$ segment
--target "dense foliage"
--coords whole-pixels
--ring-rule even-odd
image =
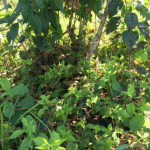
[[[110,4],[104,1],[90,0],[19,0],[17,4],[12,1],[1,9],[0,26],[0,50],[1,54],[0,59],[0,120],[0,149],[5,150],[13,149],[22,150],[38,149],[53,150],[109,150],[111,149],[120,150],[127,149],[142,150],[150,149],[150,92],[149,53],[150,49],[149,40],[149,35],[150,15],[148,7],[148,0],[135,2],[127,0],[110,0]],[[96,50],[95,54],[92,53],[92,48],[95,44]],[[90,61],[87,59],[91,52],[93,57]],[[5,9],[9,9],[9,12],[4,12]],[[103,19],[106,14],[107,20]],[[99,28],[96,26],[100,22]],[[96,37],[99,41],[95,42]]]

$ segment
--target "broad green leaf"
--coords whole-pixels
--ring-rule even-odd
[[[120,110],[120,113],[124,116],[122,117],[128,118],[131,116],[125,111],[127,110]]]
[[[121,16],[124,17],[126,13],[126,6],[124,4],[123,7],[121,11]]]
[[[41,117],[44,113],[44,109],[40,109],[38,113],[38,117]]]
[[[119,25],[121,21],[121,17],[115,17],[111,18],[111,19],[108,23],[106,27],[106,34],[108,34],[116,30]]]
[[[33,8],[33,11],[29,5],[26,5],[22,7],[21,11],[24,21],[24,23],[28,22],[29,18],[34,14],[32,13],[34,10]],[[30,18],[30,20],[31,20],[31,19]]]
[[[142,62],[146,62],[148,60],[148,56],[147,52],[143,52],[145,53],[142,53],[141,58],[142,58]]]
[[[1,9],[0,10],[1,11],[5,9],[12,8],[12,7],[9,3]]]
[[[133,103],[131,103],[127,105],[127,110],[130,115],[136,114],[135,113],[135,107]]]
[[[137,70],[139,74],[143,74],[145,75],[150,72],[147,70],[146,69],[146,68],[140,65],[137,65],[136,70]]]
[[[30,107],[34,106],[34,101],[32,97],[30,96],[28,96],[24,98],[20,103],[21,108],[32,108]]]
[[[94,129],[96,127],[94,125],[89,123],[86,127],[90,129]]]
[[[67,146],[67,150],[78,150],[78,145],[73,143],[69,143]]]
[[[99,145],[105,145],[105,142],[103,140],[99,140],[95,142]]]
[[[48,145],[50,144],[48,142],[45,138],[41,137],[35,137],[37,138],[33,138],[33,140],[37,146]]]
[[[146,23],[139,22],[138,24],[138,28],[142,35],[148,40],[149,38],[149,30],[148,25],[144,24]]]
[[[11,25],[9,33],[12,41],[14,42],[14,41],[18,34],[19,24],[17,23],[15,23]]]
[[[12,90],[11,89],[11,85],[9,80],[5,78],[1,79],[0,80],[0,85],[1,85],[3,90],[8,91]]]
[[[120,84],[116,81],[112,81],[112,86],[113,90],[117,91],[121,91],[121,89]]]
[[[7,38],[9,45],[11,42],[11,34],[9,30],[7,33]]]
[[[12,24],[16,19],[19,15],[19,13],[15,13],[11,14],[11,15],[8,21],[8,25]]]
[[[25,3],[19,2],[17,5],[16,9],[16,13],[20,13],[22,8],[25,6]]]
[[[20,85],[13,87],[11,91],[9,92],[13,95],[22,95],[23,97],[24,94],[29,92],[28,88],[24,85],[22,84],[21,83]]]
[[[132,6],[130,6],[129,9],[129,14],[131,14],[132,10]]]
[[[139,108],[141,109],[140,110],[145,113],[150,113],[150,108],[149,104],[145,104]]]
[[[63,5],[62,0],[55,0],[55,3],[56,5],[61,11],[63,14]]]
[[[141,129],[143,127],[145,120],[144,121],[144,116],[140,114],[138,114],[133,117],[131,119],[129,123],[129,126],[130,130],[135,131]]]
[[[139,38],[139,36],[137,32],[135,31],[129,31],[127,30],[123,32],[123,39],[127,45],[130,51],[132,48],[136,43]]]
[[[56,140],[52,143],[52,146],[59,146],[68,138],[64,139]]]
[[[30,59],[26,59],[25,64],[30,65],[32,64],[32,60]]]
[[[30,16],[29,21],[30,26],[31,25],[34,30],[34,32],[38,32],[39,35],[41,32],[41,21],[39,17],[40,16],[35,15],[31,15],[33,16]]]
[[[43,36],[37,36],[34,41],[37,47],[42,50],[44,49],[44,45],[46,42],[46,41]]]
[[[69,136],[68,136],[66,141],[70,143],[71,142],[76,142],[77,140],[71,135]]]
[[[139,3],[135,2],[132,3],[136,5],[136,10],[140,12],[141,14],[144,10],[147,11],[148,10],[145,6]]]
[[[41,9],[44,8],[44,1],[46,0],[36,0],[36,2],[37,6]]]
[[[32,147],[32,137],[27,137],[25,138],[24,138],[21,144],[21,146],[20,150],[30,150],[28,149]]]
[[[47,144],[48,145],[44,145],[36,147],[34,148],[43,150],[45,149],[46,150],[51,146]]]
[[[127,92],[130,97],[132,97],[132,95],[133,95],[135,90],[134,87],[134,83],[130,84]]]
[[[63,147],[58,147],[57,150],[67,150]]]
[[[28,122],[26,118],[23,117],[22,120],[23,125],[28,126]]]
[[[60,138],[59,134],[53,130],[51,133],[50,142],[51,145],[55,140],[59,140]]]
[[[125,144],[124,144],[116,148],[114,149],[116,150],[123,150],[129,147],[129,145]]]
[[[13,110],[14,108],[14,106],[12,102],[7,102],[4,106],[4,113],[5,117],[9,118],[14,115],[15,111]]]
[[[6,139],[13,139],[17,137],[25,132],[24,130],[16,130],[11,136]]]
[[[138,25],[138,18],[136,14],[134,13],[126,13],[125,18],[125,22],[128,28],[128,29],[132,29]]]
[[[141,81],[140,86],[143,88],[148,89],[149,87],[150,86],[146,83],[142,83]]]
[[[111,18],[118,13],[118,11],[122,9],[123,5],[123,1],[121,0],[113,0],[109,3],[108,8],[109,19],[110,18]]]
[[[35,125],[36,127],[36,122],[34,118],[30,115],[27,115],[26,118],[28,122],[28,124],[32,125]],[[32,124],[31,123],[32,121]]]
[[[20,123],[21,122],[21,118],[18,122],[15,122],[19,119],[19,117],[25,113],[25,110],[15,110],[15,114],[12,116],[11,120],[11,124],[12,126],[16,123],[16,125]]]
[[[57,28],[56,17],[56,15],[54,11],[50,10],[48,10],[49,21],[55,29]]]
[[[89,2],[88,5],[93,11],[97,13],[102,9],[102,5],[101,1],[95,0],[93,0]]]
[[[18,41],[18,43],[22,43],[25,39],[25,35],[21,35],[21,36]]]

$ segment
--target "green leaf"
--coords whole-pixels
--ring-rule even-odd
[[[32,97],[33,96],[28,96],[24,98],[20,103],[21,108],[32,108],[30,107],[34,106],[34,101]]]
[[[127,30],[123,32],[123,39],[127,45],[130,51],[132,48],[136,43],[139,38],[139,37],[138,33],[134,31],[129,31]]]
[[[41,32],[41,21],[39,17],[40,16],[35,15],[31,15],[33,16],[30,16],[29,21],[30,26],[31,25],[34,30],[35,34],[37,31],[39,35]]]
[[[8,25],[12,24],[16,19],[19,15],[19,13],[15,13],[11,14],[11,15],[8,21]]]
[[[50,146],[51,145],[43,145],[41,146],[36,147],[34,148],[39,149],[43,150],[43,149],[47,150]]]
[[[7,33],[7,38],[9,45],[11,42],[11,35],[10,31],[8,32]]]
[[[23,7],[26,6],[25,3],[20,2],[17,4],[16,11],[17,14],[20,13]]]
[[[131,84],[130,84],[127,92],[130,97],[132,97],[133,93],[134,95],[134,89],[135,91],[134,87],[134,83],[133,83]]]
[[[149,38],[149,30],[148,25],[144,24],[146,23],[139,22],[138,24],[138,28],[142,35],[148,40]]]
[[[38,113],[38,117],[41,117],[44,113],[44,109],[40,109]]]
[[[140,65],[137,65],[136,70],[137,70],[139,74],[144,74],[145,76],[148,72],[149,73],[147,69],[146,71],[146,68]]]
[[[10,30],[11,31],[7,32],[8,36],[7,34],[7,38],[9,42],[10,43],[12,39],[13,43],[18,34],[19,24],[17,23],[15,23],[11,25]]]
[[[123,150],[129,147],[129,145],[125,144],[124,144],[116,148],[114,149],[116,150]]]
[[[110,18],[111,18],[118,13],[118,11],[122,9],[123,5],[123,1],[121,0],[113,0],[109,3],[108,8],[109,19]]]
[[[147,52],[145,52],[141,55],[142,61],[142,62],[146,62],[148,60],[148,56]]]
[[[56,30],[57,26],[56,20],[56,16],[55,12],[49,9],[48,11],[49,21],[49,23],[50,21],[52,25]]]
[[[34,41],[37,47],[42,50],[44,49],[44,45],[46,42],[46,41],[43,36],[37,36]]]
[[[44,8],[44,1],[46,0],[36,0],[36,2],[37,6],[41,9]]]
[[[4,113],[5,117],[9,118],[14,115],[15,111],[13,110],[14,108],[14,106],[12,102],[7,102],[4,106]]]
[[[106,34],[108,34],[116,30],[119,25],[121,21],[121,17],[115,17],[111,18],[111,19],[108,23],[106,27]]]
[[[5,9],[12,8],[12,7],[9,3],[1,9],[0,10],[1,11]]]
[[[141,129],[143,127],[145,120],[144,121],[144,116],[140,114],[138,114],[133,117],[131,119],[129,123],[129,126],[130,130],[135,131]]]
[[[150,106],[148,104],[144,104],[144,105],[140,107],[140,110],[145,113],[150,113]]]
[[[121,89],[120,84],[116,81],[112,81],[112,86],[113,90],[117,91],[121,91]]]
[[[25,132],[24,130],[16,130],[11,136],[6,139],[13,139],[17,137]]]
[[[28,88],[24,85],[22,84],[21,83],[20,85],[13,87],[11,91],[9,92],[13,95],[22,95],[23,97],[24,94],[29,92]]]
[[[63,5],[62,0],[55,0],[55,3],[56,5],[61,11],[63,14]]]
[[[37,146],[48,145],[50,144],[48,142],[45,138],[41,137],[35,137],[37,138],[33,138],[33,140]]]
[[[22,118],[22,122],[24,126],[28,126],[28,122],[26,118]]]
[[[71,135],[68,136],[66,141],[70,143],[71,142],[76,142],[77,140]]]
[[[132,29],[138,25],[138,18],[136,14],[134,13],[126,13],[125,18],[125,22],[128,28],[128,29]]]
[[[59,140],[60,138],[59,134],[53,130],[51,133],[50,144],[52,144],[55,140]]]
[[[135,113],[135,107],[133,103],[131,103],[127,105],[127,110],[130,115],[136,114]]]
[[[65,139],[56,140],[52,143],[53,144],[51,145],[56,147],[61,145],[67,138]]]
[[[21,36],[18,41],[18,43],[22,43],[25,39],[25,35],[21,35]]]
[[[24,138],[21,144],[20,150],[29,150],[29,148],[32,148],[32,144],[31,146],[32,142],[32,137],[27,137],[25,138]]]
[[[78,145],[73,143],[69,143],[67,146],[67,150],[78,150]]]
[[[132,10],[132,6],[130,6],[129,9],[129,14],[131,14]]]
[[[146,83],[144,83],[140,82],[140,85],[142,88],[149,89],[149,85]]]
[[[25,64],[27,65],[31,65],[32,64],[32,60],[30,59],[26,59]]]
[[[18,118],[25,113],[25,110],[15,110],[15,114],[12,116],[11,120],[11,124],[12,126],[16,123],[16,125],[20,123],[21,121],[21,119]],[[15,122],[19,119],[19,121],[17,123]]]
[[[93,11],[97,13],[102,9],[102,5],[101,1],[97,0],[91,0],[88,4],[88,5]]]
[[[121,16],[124,17],[126,13],[126,8],[124,4],[123,7],[121,11]]]
[[[135,2],[132,3],[136,5],[136,10],[140,12],[141,14],[143,11],[143,10],[147,11],[148,9],[146,7],[139,3]]]
[[[12,90],[11,89],[11,85],[9,80],[5,78],[1,79],[0,80],[0,85],[1,85],[3,90],[8,91]]]

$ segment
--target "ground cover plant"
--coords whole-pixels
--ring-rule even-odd
[[[148,7],[150,1],[108,0],[109,1],[85,0],[20,0],[18,1],[12,1],[3,7],[3,3],[1,1],[0,18],[0,50],[1,54],[0,59],[0,136],[0,149],[5,150],[32,150],[36,149],[55,150],[109,150],[113,149],[118,150],[150,150],[150,90],[149,53],[150,49],[149,40],[149,25],[150,15]],[[5,9],[10,10],[5,13]]]

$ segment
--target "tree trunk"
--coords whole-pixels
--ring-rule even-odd
[[[6,0],[3,0],[4,7],[8,6],[7,5],[7,4]],[[5,9],[6,12],[8,12],[8,9]]]
[[[100,44],[96,42],[100,41],[101,36],[104,25],[105,24],[108,13],[108,6],[111,1],[112,0],[107,0],[107,5],[106,5],[104,13],[102,17],[100,25],[96,34],[94,37],[94,38],[91,48],[90,52],[87,58],[88,61],[90,61],[94,53],[96,52],[97,48],[97,44]]]

